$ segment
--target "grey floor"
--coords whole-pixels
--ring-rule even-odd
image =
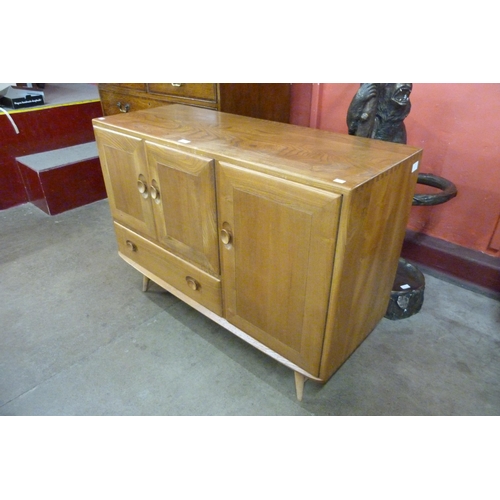
[[[437,415],[500,415],[500,302],[427,275],[424,307],[419,314],[401,321],[382,320],[365,342],[324,386],[307,381],[303,402],[295,400],[293,372],[241,341],[153,284],[149,292],[141,292],[141,276],[118,257],[107,199],[52,217],[29,204],[0,211],[0,415]]]

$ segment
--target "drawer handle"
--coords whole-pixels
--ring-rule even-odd
[[[220,233],[222,243],[225,245],[227,245],[231,244],[232,240],[232,236],[231,232],[227,229],[222,229]]]
[[[176,87],[180,87],[184,84],[180,83],[171,83],[172,86]]]
[[[186,279],[186,281],[188,285],[192,290],[196,291],[200,289],[201,287],[200,283],[196,280],[193,278],[189,276],[187,276]]]
[[[123,106],[121,102],[117,102],[117,107],[119,108],[120,112],[125,113],[129,112],[130,108],[130,104],[126,103]]]
[[[137,247],[132,241],[128,240],[126,240],[126,244],[130,251],[135,252],[137,251]]]

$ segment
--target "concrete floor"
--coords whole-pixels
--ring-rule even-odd
[[[295,400],[293,372],[257,351],[153,284],[148,293],[141,292],[142,277],[118,257],[107,199],[53,217],[28,204],[0,211],[0,415],[393,415],[500,415],[500,302],[427,275],[424,307],[419,314],[401,321],[382,320],[369,337],[324,387],[307,381],[303,402]]]

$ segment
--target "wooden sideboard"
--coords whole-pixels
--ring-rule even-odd
[[[109,115],[147,109],[172,103],[177,103],[205,108],[252,117],[288,123],[290,119],[291,84],[278,83],[114,83],[100,83],[98,86],[104,115]]]
[[[377,325],[386,312],[396,272],[417,179],[421,150],[413,147],[230,114],[202,108],[174,104],[147,110],[93,119],[93,124],[121,257],[143,274],[145,290],[149,278],[222,326],[295,371],[296,393],[300,401],[306,378],[325,383]]]

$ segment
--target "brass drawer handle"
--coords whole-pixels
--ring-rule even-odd
[[[129,112],[130,108],[130,104],[126,103],[123,106],[121,102],[117,102],[117,107],[119,108],[120,112],[125,113]]]
[[[137,251],[137,247],[132,241],[128,240],[126,240],[126,244],[129,250],[133,252],[135,252]]]
[[[196,280],[193,278],[189,276],[186,276],[186,280],[187,284],[192,290],[196,291],[200,289],[201,287],[200,283]]]

